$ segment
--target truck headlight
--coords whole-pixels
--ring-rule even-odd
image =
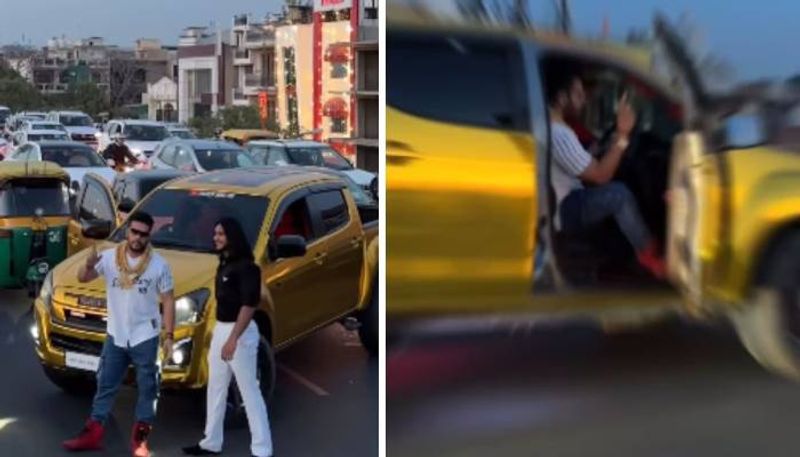
[[[192,354],[192,338],[185,338],[174,343],[171,357],[163,362],[164,368],[168,370],[173,369],[183,369],[190,363]]]
[[[176,325],[189,324],[195,323],[199,321],[201,317],[210,293],[208,289],[203,288],[182,296],[177,299],[175,303],[175,321]]]
[[[50,312],[52,308],[53,288],[53,270],[48,271],[42,284],[40,292],[39,297],[45,305],[45,309]]]

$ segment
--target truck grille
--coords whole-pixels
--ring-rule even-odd
[[[100,356],[102,352],[103,343],[92,340],[86,340],[59,334],[57,333],[51,333],[50,338],[52,346],[63,351],[77,352],[96,356]]]
[[[81,313],[76,313],[68,308],[65,312],[66,321],[63,324],[70,327],[91,331],[105,333],[107,326],[107,322],[103,316]]]

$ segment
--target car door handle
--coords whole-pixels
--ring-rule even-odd
[[[363,237],[361,236],[356,236],[351,239],[351,243],[354,248],[359,248],[363,240]]]
[[[327,254],[328,253],[320,252],[314,255],[314,261],[319,265],[325,264],[325,260],[327,256]]]

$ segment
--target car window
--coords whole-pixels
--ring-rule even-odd
[[[290,163],[285,147],[280,147],[272,146],[267,148],[267,154],[265,158],[264,165],[286,165]]]
[[[308,243],[317,238],[314,233],[308,205],[306,198],[300,198],[288,205],[276,220],[278,221],[273,227],[271,234],[271,240],[275,243],[281,236],[288,235],[296,235],[304,237]]]
[[[125,129],[125,135],[128,140],[137,141],[161,141],[168,137],[169,133],[164,126],[156,125],[144,125],[128,124]]]
[[[115,179],[113,183],[112,189],[112,193],[116,201],[118,202],[122,200],[123,195],[126,185],[126,180],[122,179]]]
[[[70,214],[68,186],[62,181],[51,179],[36,179],[32,180],[20,179],[10,181],[0,188],[0,216],[33,216],[39,210],[43,216],[66,216]]]
[[[329,191],[312,194],[308,198],[314,215],[321,218],[325,235],[329,234],[348,223],[349,219],[348,209],[343,195],[341,190]]]
[[[93,126],[93,121],[89,116],[83,115],[71,115],[63,114],[59,116],[58,121],[65,126],[71,126],[69,127],[80,126]]]
[[[238,149],[225,150],[221,149],[212,149],[208,150],[196,150],[197,159],[203,169],[209,171],[214,170],[254,166],[255,162],[245,151]]]
[[[138,185],[133,181],[127,182],[122,191],[119,201],[121,201],[126,198],[132,200],[133,202],[137,202],[141,199],[142,195],[139,193],[137,188],[141,188],[143,182],[139,181]]]
[[[194,166],[191,151],[184,146],[176,146],[175,149],[174,166],[178,168],[185,169],[190,168]]]
[[[142,201],[140,209],[154,217],[154,224],[151,240],[155,247],[169,247],[194,251],[213,252],[213,226],[223,217],[232,217],[239,221],[251,246],[254,246],[260,232],[269,203],[268,199],[262,196],[239,195],[225,192],[179,189],[161,189],[150,194]],[[123,241],[127,226],[123,225],[112,234],[112,241]]]
[[[111,202],[109,202],[105,191],[101,188],[99,183],[89,180],[87,184],[85,192],[79,208],[79,218],[84,221],[99,220],[103,220],[112,221],[114,217],[111,207]]]
[[[103,167],[107,166],[96,152],[89,147],[80,145],[74,146],[42,146],[42,160],[51,161],[56,163],[60,166],[68,168],[87,167]]]
[[[529,126],[524,101],[523,69],[519,47],[514,41],[484,38],[473,38],[442,34],[395,32],[388,36],[387,72],[388,104],[398,109],[417,116],[446,122],[498,129],[527,130]]]
[[[175,165],[175,153],[176,145],[166,145],[162,150],[160,156],[159,154],[159,159],[163,162],[169,165]]]

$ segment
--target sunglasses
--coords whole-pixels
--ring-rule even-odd
[[[150,236],[150,232],[142,231],[132,228],[128,229],[133,233],[141,237],[148,237]]]

